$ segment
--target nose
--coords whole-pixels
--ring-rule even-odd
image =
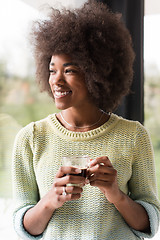
[[[63,73],[61,71],[57,71],[56,73],[52,75],[51,73],[49,80],[50,84],[55,85],[63,85],[65,83],[65,79]]]

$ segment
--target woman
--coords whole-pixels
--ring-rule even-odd
[[[38,23],[33,30],[32,38],[35,49],[36,68],[37,78],[43,90],[47,90],[53,98],[56,106],[61,112],[50,115],[46,118],[28,125],[20,131],[15,140],[14,153],[14,192],[16,203],[14,214],[14,228],[23,239],[69,239],[96,239],[101,240],[106,239],[129,240],[155,236],[159,223],[159,214],[160,206],[157,196],[153,152],[149,137],[145,129],[140,123],[123,119],[112,113],[129,90],[132,81],[134,54],[130,36],[127,30],[121,22],[118,15],[111,13],[104,4],[90,1],[81,8],[74,11],[64,10],[60,12],[53,9],[49,19]],[[89,155],[90,159],[87,178],[75,175],[82,171],[77,168],[62,166],[62,159],[63,155]],[[68,183],[78,184],[82,187],[68,185]]]

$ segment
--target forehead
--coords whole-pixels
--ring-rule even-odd
[[[62,64],[63,65],[68,63],[73,64],[72,58],[68,55],[64,54],[60,54],[58,55],[53,55],[51,59],[50,64],[52,66],[58,64]]]

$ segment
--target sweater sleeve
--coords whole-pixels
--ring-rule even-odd
[[[34,150],[33,149],[33,141],[34,123],[31,123],[19,131],[15,139],[13,151],[13,190],[14,204],[13,223],[15,230],[19,236],[23,239],[39,239],[43,236],[32,236],[24,229],[23,224],[23,218],[26,211],[37,203],[39,199],[39,193],[34,170],[33,163]]]
[[[159,223],[160,203],[158,199],[157,192],[156,178],[154,157],[152,144],[151,143],[150,138],[145,128],[139,123],[137,123],[137,129],[134,144],[133,155],[132,176],[129,182],[130,197],[144,207],[148,214],[150,223],[150,228],[151,232],[149,234],[133,230],[134,233],[140,237],[150,238],[154,236],[158,230]]]

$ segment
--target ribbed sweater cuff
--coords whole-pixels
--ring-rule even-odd
[[[159,212],[155,206],[143,201],[137,200],[136,202],[140,204],[144,207],[148,214],[150,223],[150,228],[151,232],[149,233],[145,233],[138,231],[137,231],[133,229],[132,230],[138,237],[147,238],[151,238],[157,233],[159,226],[160,217]]]
[[[33,205],[28,205],[24,207],[17,211],[14,215],[13,221],[14,227],[15,230],[20,237],[21,238],[24,240],[38,240],[42,238],[43,234],[35,236],[32,235],[28,233],[25,229],[23,225],[23,220],[25,213],[31,208],[35,206]]]

